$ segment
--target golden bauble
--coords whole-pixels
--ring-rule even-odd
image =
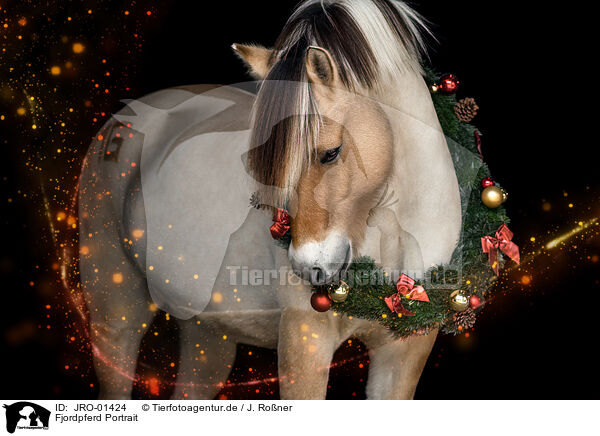
[[[495,186],[489,186],[482,190],[481,199],[485,206],[489,208],[496,208],[506,201],[507,197],[507,193],[499,187]]]
[[[349,285],[343,281],[341,281],[336,285],[332,285],[329,291],[329,296],[331,300],[337,303],[344,302],[348,297],[350,290]]]
[[[461,290],[456,290],[450,294],[450,305],[453,310],[459,312],[465,311],[469,306],[470,302],[469,297],[465,291]]]

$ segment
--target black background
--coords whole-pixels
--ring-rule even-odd
[[[594,53],[585,46],[590,42],[586,11],[550,7],[548,3],[524,6],[524,2],[430,1],[413,4],[432,24],[439,43],[432,45],[430,56],[436,70],[455,73],[462,81],[458,97],[474,96],[481,109],[474,122],[483,133],[483,154],[494,176],[511,195],[506,205],[521,252],[531,252],[553,235],[563,233],[598,215],[598,172],[596,127],[587,100],[597,95],[598,79],[586,64]],[[598,267],[592,256],[600,254],[598,238],[587,237],[535,261],[526,273],[533,277],[529,286],[518,283],[525,272],[513,271],[501,280],[499,295],[486,308],[469,338],[442,336],[437,340],[415,396],[422,399],[596,398],[599,385],[595,348],[599,302]],[[21,198],[7,206],[5,200],[21,189],[29,189],[18,156],[21,138],[2,124],[6,152],[2,163],[4,196],[1,264],[3,371],[2,398],[94,398],[98,390],[88,347],[70,344],[72,315],[44,308],[46,304],[54,305],[61,290],[52,274],[49,242],[41,236],[47,232],[47,223],[42,214],[39,197]],[[134,98],[165,87],[198,83],[233,83],[246,80],[245,69],[229,49],[232,42],[272,44],[296,2],[285,1],[231,2],[165,1],[155,5],[135,71],[128,76],[129,92],[113,92],[104,100],[113,113],[121,107],[120,98]],[[366,359],[333,368],[330,381],[329,398],[363,398],[367,366]],[[253,360],[248,362],[248,348],[243,346],[230,379],[235,382],[249,379],[244,369],[250,365],[258,369],[255,377],[268,376],[277,370],[273,351],[253,349]],[[227,397],[260,398],[278,396],[276,383],[258,391],[232,387],[221,392]],[[161,367],[174,358],[176,340],[159,349],[168,357],[146,362],[166,379],[172,375]],[[354,343],[343,347],[337,357],[346,360],[362,350]],[[81,119],[78,130],[91,138],[97,127]],[[158,326],[176,334],[174,323],[161,320]],[[137,397],[152,395],[141,386],[134,391]],[[122,56],[117,43],[112,55],[114,60]],[[45,329],[46,318],[51,319],[52,329]],[[551,204],[550,211],[542,209],[543,203]],[[86,36],[93,40],[93,25]],[[62,31],[61,24],[55,24],[57,34]],[[168,386],[160,395],[169,395]]]

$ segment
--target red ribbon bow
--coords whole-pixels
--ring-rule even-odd
[[[420,285],[415,285],[415,281],[405,274],[402,274],[397,281],[396,286],[398,292],[384,299],[389,309],[393,312],[408,316],[414,316],[414,314],[406,309],[402,304],[402,297],[404,297],[412,300],[429,302],[428,296],[424,288]]]
[[[511,240],[513,236],[513,232],[509,230],[507,226],[503,223],[495,234],[495,237],[487,236],[481,238],[483,252],[488,254],[489,262],[497,276],[499,272],[498,252],[501,251],[518,264],[520,263],[519,247],[513,242]]]
[[[290,227],[290,218],[289,214],[286,209],[277,208],[274,213],[273,218],[274,224],[270,228],[271,235],[275,239],[279,239],[286,234]]]

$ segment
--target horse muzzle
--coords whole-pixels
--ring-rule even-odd
[[[346,236],[336,232],[331,232],[323,241],[317,242],[312,241],[306,242],[297,247],[291,242],[288,254],[294,273],[303,279],[308,281],[314,286],[319,286],[340,280],[341,276],[347,271],[352,259],[352,245],[350,240]]]

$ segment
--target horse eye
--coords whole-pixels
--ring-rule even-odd
[[[340,153],[342,146],[343,145],[341,145],[337,147],[326,151],[321,159],[321,163],[323,164],[330,163],[336,160]]]

